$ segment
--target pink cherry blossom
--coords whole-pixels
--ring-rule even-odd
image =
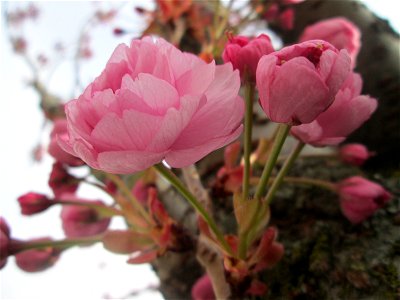
[[[334,46],[339,49],[346,49],[349,53],[354,68],[356,61],[361,45],[361,35],[360,31],[357,26],[345,18],[341,17],[337,17],[335,18],[325,19],[306,27],[299,39],[300,43],[308,40],[321,39],[326,41],[330,43]]]
[[[214,61],[208,64],[194,55],[182,52],[161,38],[155,40],[149,37],[138,40],[133,40],[130,47],[122,44],[117,47],[101,75],[90,84],[79,98],[66,104],[69,137],[60,139],[61,146],[68,152],[81,158],[91,167],[112,173],[130,173],[143,170],[165,159],[170,166],[179,168],[189,165],[199,160],[209,153],[233,141],[240,135],[242,128],[241,122],[244,110],[243,100],[238,95],[240,84],[239,71],[233,71],[231,63],[216,67]]]
[[[198,279],[192,288],[191,292],[193,300],[212,300],[216,299],[213,289],[211,281],[208,275],[206,274],[200,278]]]
[[[315,118],[329,107],[333,101],[335,95],[340,88],[347,76],[350,70],[350,59],[346,50],[339,51],[330,44],[321,40],[314,40],[286,47],[278,51],[262,57],[257,68],[257,86],[259,91],[260,103],[264,111],[271,120],[275,122],[296,125],[312,122]]]
[[[59,147],[57,140],[57,136],[60,138],[67,138],[68,135],[67,130],[67,121],[64,119],[56,119],[54,122],[54,126],[52,131],[50,135],[51,140],[48,149],[49,154],[53,157],[58,161],[65,164],[73,166],[78,166],[84,164],[82,160],[66,152]]]
[[[358,176],[354,176],[342,181],[338,185],[338,191],[340,198],[340,204],[343,214],[353,223],[359,223],[371,216],[380,208],[392,199],[392,195],[380,185]]]
[[[270,38],[266,34],[262,34],[252,40],[244,36],[229,36],[229,40],[224,49],[222,56],[224,62],[231,62],[234,69],[238,69],[243,80],[244,76],[248,76],[248,79],[255,80],[257,65],[261,57],[274,51]]]
[[[298,139],[305,143],[317,146],[336,145],[344,141],[348,135],[358,128],[367,120],[368,120],[377,107],[377,101],[373,98],[364,95],[360,95],[362,86],[362,80],[359,74],[355,73],[351,73],[337,94],[334,103],[324,112],[318,116],[316,120],[309,124],[305,124],[298,126],[292,127],[291,132]]]
[[[46,247],[41,249],[33,249],[20,252],[15,255],[16,263],[18,267],[26,272],[38,272],[43,271],[53,266],[58,260],[59,256],[61,252],[60,250],[52,247]],[[50,238],[43,238],[32,240],[33,242],[46,241],[50,241]]]
[[[350,143],[352,144],[347,144],[343,146],[339,149],[339,155],[340,159],[344,162],[352,165],[359,166],[363,165],[367,159],[374,155],[374,153],[369,151],[368,149],[365,145],[354,143]]]
[[[19,197],[18,200],[21,209],[21,213],[24,215],[33,215],[41,212],[46,210],[55,203],[54,201],[49,199],[46,195],[33,192],[29,192]]]
[[[61,214],[62,225],[65,235],[70,238],[81,237],[86,237],[95,235],[104,232],[108,227],[110,222],[110,218],[102,217],[98,211],[94,208],[87,206],[81,204],[85,202],[89,204],[99,205],[100,206],[105,204],[101,201],[96,201],[81,199],[77,199],[81,205],[64,205],[62,209]],[[65,200],[74,201],[75,198],[64,195]]]
[[[0,217],[0,269],[1,269],[6,265],[8,256],[9,256],[10,234],[10,229],[7,223],[3,217]]]

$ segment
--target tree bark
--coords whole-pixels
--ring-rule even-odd
[[[364,143],[371,149],[377,152],[376,156],[368,162],[370,167],[377,168],[397,168],[400,164],[400,116],[400,43],[399,34],[392,29],[386,20],[381,19],[375,15],[364,5],[358,1],[350,0],[307,0],[302,3],[293,6],[295,13],[294,31],[283,31],[278,28],[274,28],[281,36],[285,44],[296,42],[305,27],[321,20],[338,16],[346,17],[358,26],[362,33],[362,47],[359,54],[355,71],[361,73],[364,82],[363,93],[368,94],[378,99],[379,105],[377,110],[369,121],[368,121],[348,139],[348,141]]]

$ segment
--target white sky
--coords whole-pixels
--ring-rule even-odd
[[[31,161],[30,152],[40,140],[47,140],[43,137],[49,134],[48,128],[41,138],[42,115],[38,108],[38,97],[24,82],[31,78],[30,71],[21,59],[12,54],[4,29],[4,20],[1,20],[1,33],[0,49],[2,105],[0,111],[1,145],[0,144],[1,188],[0,215],[6,218],[11,227],[13,237],[30,238],[44,235],[59,238],[63,237],[59,217],[59,208],[52,208],[46,213],[31,217],[21,217],[16,198],[27,191],[34,191],[51,194],[47,184],[48,175],[51,169],[52,160],[48,155],[40,165]],[[9,259],[7,266],[0,273],[0,299],[100,299],[107,295],[116,298],[121,298],[133,290],[143,289],[149,284],[156,284],[158,280],[147,265],[135,266],[125,264],[126,256],[118,256],[105,251],[99,246],[82,249],[74,249],[64,252],[55,267],[41,273],[31,274],[25,273],[16,268],[13,259]],[[49,49],[55,41],[60,40],[71,46],[76,39],[79,30],[93,8],[93,4],[88,2],[48,2],[40,4],[41,18],[26,30],[27,36],[32,38],[32,50]],[[82,76],[86,84],[100,71],[118,42],[129,42],[130,37],[115,39],[110,31],[111,26],[105,27],[100,26],[93,33],[93,40],[95,59],[83,65]],[[56,71],[50,82],[50,87],[53,92],[66,98],[69,97],[73,83],[71,75],[72,65],[66,61]],[[398,1],[390,0],[364,0],[368,5],[382,16],[388,18],[399,32],[400,20],[396,14]],[[133,12],[131,4],[126,6],[124,18],[118,18],[115,24],[138,30],[141,23],[132,23]],[[106,198],[87,186],[80,189],[79,194],[83,196]],[[134,299],[162,299],[158,293],[144,293]],[[121,222],[113,222],[112,227],[121,227]],[[135,1],[149,5],[149,1]],[[10,7],[17,4],[9,3]]]

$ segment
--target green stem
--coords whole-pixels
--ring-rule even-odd
[[[58,248],[67,248],[79,245],[86,244],[90,244],[98,242],[102,240],[103,235],[90,236],[92,237],[83,238],[67,239],[55,241],[48,240],[40,241],[29,241],[29,242],[13,240],[11,243],[10,247],[12,254],[15,254],[24,251],[34,249],[40,249],[49,247]]]
[[[272,185],[269,190],[265,200],[267,204],[270,204],[277,190],[284,179],[284,177],[292,166],[294,162],[302,150],[305,145],[304,143],[299,141],[298,143],[289,156],[280,170]]]
[[[336,192],[336,186],[334,183],[324,180],[310,178],[302,177],[284,177],[284,182],[291,183],[308,185],[312,185],[320,187],[329,190],[333,192]]]
[[[121,211],[112,207],[107,206],[105,205],[87,202],[83,201],[75,200],[55,200],[58,204],[65,205],[72,205],[85,206],[94,209],[99,213],[100,213],[102,217],[110,217],[118,215],[123,215]]]
[[[291,126],[286,124],[280,124],[279,127],[278,132],[273,144],[270,155],[265,166],[259,183],[255,195],[255,199],[261,199],[264,194],[265,193],[268,181],[276,162],[285,140],[289,132]]]
[[[124,181],[117,175],[108,173],[105,173],[108,178],[114,182],[117,186],[125,195],[130,201],[136,211],[138,211],[141,216],[151,225],[152,221],[149,215],[144,208],[133,195],[131,191],[126,185]]]
[[[181,181],[172,171],[167,168],[161,163],[158,164],[153,167],[167,180],[182,194],[199,214],[209,226],[211,230],[214,234],[218,240],[220,244],[224,249],[227,252],[234,257],[232,250],[221,232],[218,228],[216,224],[209,215],[205,209],[192,193],[187,189]]]
[[[250,159],[252,139],[252,128],[253,106],[254,90],[255,88],[253,83],[248,80],[245,87],[245,97],[246,105],[245,122],[244,145],[244,164],[243,187],[243,199],[247,201],[249,194],[249,188],[250,170],[251,166],[250,163]]]

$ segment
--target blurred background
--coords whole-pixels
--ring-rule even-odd
[[[71,99],[79,95],[83,88],[99,74],[118,43],[129,43],[132,38],[139,37],[148,24],[148,17],[135,8],[139,7],[151,11],[155,5],[152,1],[143,1],[119,2],[1,2],[1,95],[2,106],[0,110],[1,146],[0,150],[1,186],[0,215],[5,217],[10,225],[13,236],[23,239],[46,235],[58,239],[63,237],[59,216],[61,207],[54,207],[44,214],[27,217],[21,217],[17,200],[20,195],[29,191],[51,194],[47,182],[53,160],[45,151],[52,125],[46,123],[42,111],[38,106],[40,101],[39,95],[29,84],[36,75],[45,82],[49,92],[63,99]],[[16,267],[12,258],[0,273],[0,299],[58,299],[75,298],[108,299],[113,298],[162,299],[161,295],[155,290],[159,281],[148,265],[133,266],[126,264],[126,256],[119,256],[105,251],[101,245],[84,248],[75,248],[65,252],[55,266],[43,272],[35,274],[24,273]],[[391,0],[363,0],[365,4],[378,15],[388,20],[396,31],[400,31],[400,20],[398,16],[398,2]],[[109,201],[108,196],[89,186],[82,184],[77,194]],[[6,22],[6,14],[28,8],[32,9],[31,16],[22,21],[17,18],[12,22]],[[15,55],[19,51],[27,51],[32,61],[28,61],[24,55]],[[113,219],[112,228],[122,228],[123,225]],[[40,75],[32,65],[40,66]],[[95,13],[103,15],[94,19]],[[22,40],[14,40],[19,35]],[[77,173],[84,172],[78,168]]]

